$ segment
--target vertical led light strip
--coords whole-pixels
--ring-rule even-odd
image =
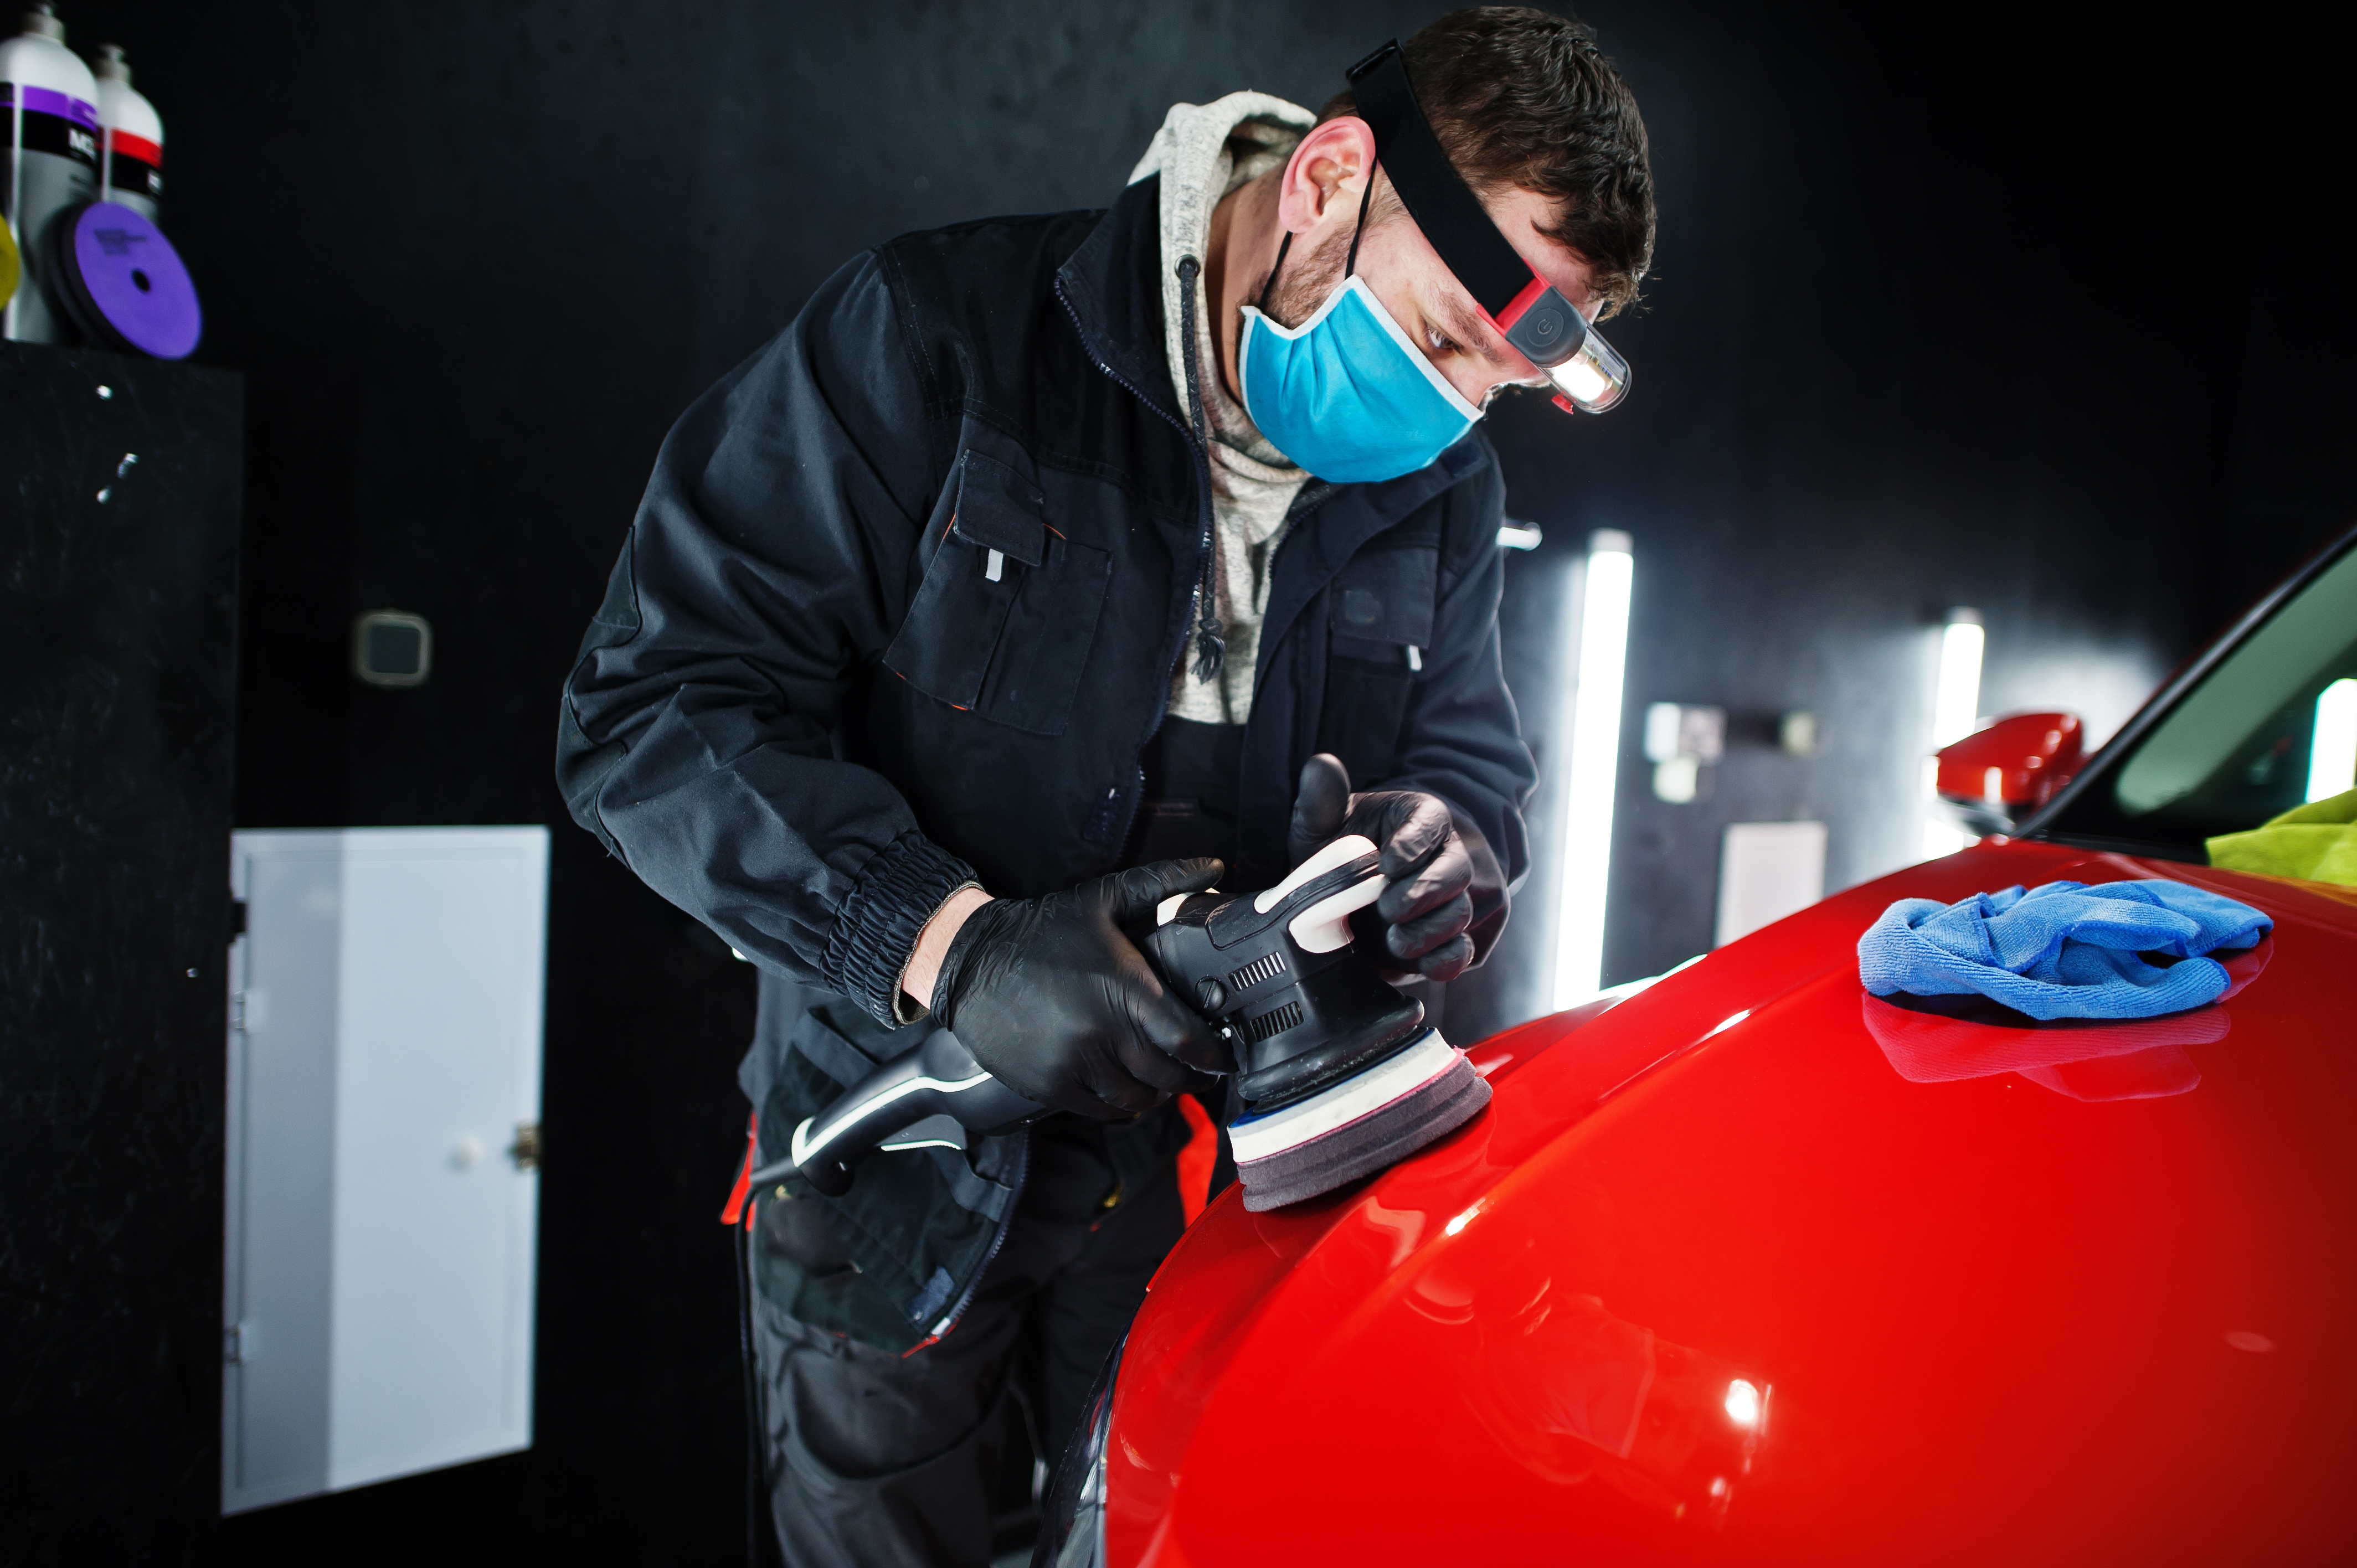
[[[1972,733],[1976,723],[1985,642],[1982,617],[1976,609],[1959,607],[1951,610],[1942,634],[1932,731],[1932,748],[1935,751]],[[1964,848],[1972,840],[1942,818],[1936,798],[1937,761],[1927,756],[1923,768],[1924,819],[1921,850],[1927,858],[1945,855]]]
[[[1576,667],[1564,674],[1570,695],[1569,753],[1565,798],[1553,1004],[1557,1011],[1586,1002],[1599,989],[1633,562],[1631,538],[1620,530],[1599,530],[1591,534],[1582,585]]]
[[[2357,680],[2344,677],[2330,683],[2317,700],[2306,800],[2312,802],[2337,795],[2357,786]]]
[[[1951,611],[1943,633],[1932,737],[1934,750],[1971,734],[1975,727],[1985,643],[1985,631],[1978,610],[1959,607]]]

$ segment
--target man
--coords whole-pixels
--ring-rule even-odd
[[[1365,831],[1383,847],[1385,943],[1400,977],[1451,978],[1493,946],[1527,861],[1521,807],[1535,779],[1500,670],[1501,478],[1475,421],[1501,386],[1553,384],[1602,407],[1617,361],[1585,325],[1634,297],[1654,220],[1645,136],[1632,97],[1580,27],[1534,10],[1456,12],[1370,64],[1320,116],[1256,92],[1173,110],[1121,199],[1106,212],[980,221],[893,241],[845,267],[781,336],[694,404],[670,435],[564,698],[557,772],[575,816],[656,888],[759,966],[758,1036],[741,1069],[763,1162],[850,1080],[946,1024],[995,1075],[1058,1112],[1025,1133],[978,1138],[939,1127],[865,1162],[845,1197],[782,1188],[752,1195],[753,1319],[771,1515],[788,1563],[982,1563],[1012,1389],[1051,1457],[1183,1221],[1173,1161],[1190,1135],[1172,1100],[1232,1063],[1121,932],[1174,892],[1265,886],[1336,832]],[[1567,333],[1585,357],[1549,366]]]

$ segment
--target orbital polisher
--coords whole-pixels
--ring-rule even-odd
[[[1230,1044],[1238,1065],[1233,1085],[1245,1109],[1228,1127],[1246,1209],[1265,1210],[1313,1197],[1394,1164],[1464,1124],[1487,1104],[1491,1090],[1458,1050],[1424,1025],[1424,1004],[1390,986],[1352,930],[1351,916],[1376,902],[1385,886],[1375,844],[1354,833],[1325,844],[1276,886],[1256,894],[1177,894],[1158,907],[1153,928],[1130,933],[1168,986],[1194,1004]],[[1046,1109],[996,1080],[946,1029],[879,1068],[826,1109],[793,1129],[788,1156],[751,1174],[756,1187],[800,1176],[827,1195],[847,1191],[861,1157],[905,1140],[918,1122],[942,1115],[980,1133],[1009,1131],[1046,1114]]]

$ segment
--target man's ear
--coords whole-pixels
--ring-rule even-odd
[[[1278,213],[1280,224],[1292,234],[1306,235],[1329,221],[1355,221],[1357,207],[1376,162],[1373,135],[1366,122],[1353,116],[1340,116],[1316,126],[1297,147],[1283,174]]]

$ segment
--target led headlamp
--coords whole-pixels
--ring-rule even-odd
[[[1358,114],[1373,131],[1378,159],[1414,220],[1448,267],[1512,346],[1550,378],[1559,406],[1598,414],[1617,405],[1627,393],[1631,374],[1628,364],[1555,289],[1536,274],[1495,224],[1446,155],[1415,96],[1396,40],[1387,44],[1349,70]]]

